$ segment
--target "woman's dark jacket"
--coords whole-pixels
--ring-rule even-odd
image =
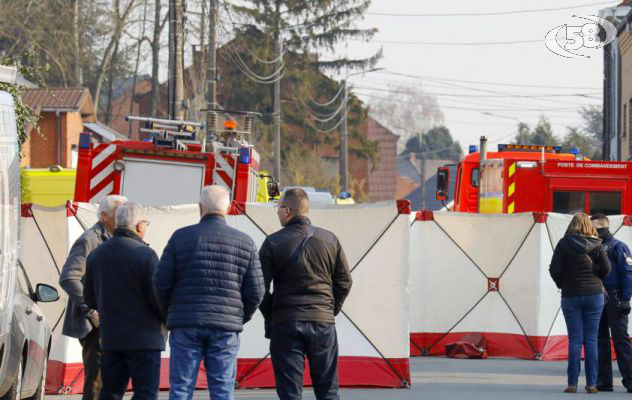
[[[574,234],[566,234],[558,243],[554,252],[549,271],[558,288],[562,289],[562,297],[584,296],[602,293],[602,279],[608,275],[611,269],[610,263],[606,254],[603,249],[602,242],[599,238]]]

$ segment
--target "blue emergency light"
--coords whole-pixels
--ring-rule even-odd
[[[474,153],[478,151],[478,146],[476,145],[469,145],[469,154],[470,154]]]
[[[243,164],[249,164],[251,159],[251,155],[250,148],[248,147],[241,147],[239,150],[239,162]]]
[[[346,199],[351,198],[351,194],[349,192],[343,191],[344,192],[339,192],[341,193],[337,196],[341,199]]]
[[[91,134],[89,133],[82,133],[80,134],[79,143],[79,148],[84,149],[88,149],[90,148],[91,138]]]
[[[576,155],[580,154],[580,150],[577,148],[573,148],[571,149],[570,150],[570,154]]]

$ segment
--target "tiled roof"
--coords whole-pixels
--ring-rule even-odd
[[[25,91],[23,95],[23,99],[26,104],[33,109],[39,108],[46,109],[71,109],[78,110],[82,107],[83,103],[89,95],[87,88],[49,88],[47,89],[30,89]]]

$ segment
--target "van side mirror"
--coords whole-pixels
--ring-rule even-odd
[[[272,199],[277,198],[280,194],[279,185],[278,187],[278,182],[277,182],[270,180],[267,183],[267,187],[268,197]]]
[[[449,196],[449,191],[450,171],[449,167],[439,167],[437,171],[436,199],[443,202],[448,200]]]
[[[44,284],[37,284],[35,292],[35,300],[38,302],[54,302],[59,300],[59,296],[58,292],[54,287]]]

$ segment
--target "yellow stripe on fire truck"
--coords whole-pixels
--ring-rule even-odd
[[[507,209],[507,213],[515,213],[515,203],[513,195],[515,194],[516,189],[516,185],[514,177],[516,170],[516,163],[514,162],[508,167],[508,179],[507,198],[508,204]]]

